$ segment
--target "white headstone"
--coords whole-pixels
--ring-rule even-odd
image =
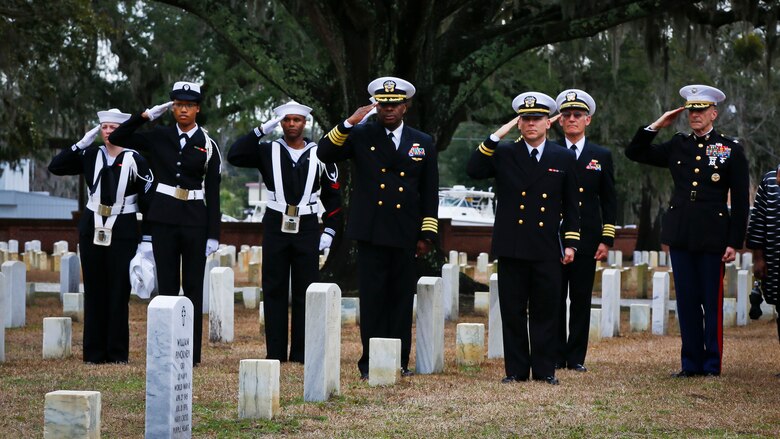
[[[229,267],[233,268],[236,264],[237,248],[233,245],[229,245],[225,247],[225,249],[230,257],[229,262]]]
[[[750,252],[745,252],[742,256],[742,263],[741,268],[747,270],[751,270],[751,268],[753,264],[753,254]]]
[[[601,340],[601,309],[593,309],[593,307],[590,311],[589,332],[588,338],[589,342],[596,342]]]
[[[442,307],[442,278],[430,277],[421,277],[417,284],[417,294],[418,302],[416,330],[416,372],[420,374],[429,374],[442,372],[444,368],[444,317]]]
[[[0,272],[0,362],[5,362],[5,318],[6,314],[5,309],[7,301],[6,292],[6,286],[5,275]]]
[[[183,296],[157,296],[148,304],[147,315],[146,387],[145,434],[146,438],[190,438],[192,433],[192,379],[193,357],[193,319],[202,317],[195,315],[191,301]]]
[[[649,264],[650,255],[648,251],[643,251],[641,252],[642,256],[642,263]]]
[[[615,254],[614,250],[610,250],[608,251],[607,260],[607,266],[612,267],[615,265]]]
[[[44,417],[44,439],[99,439],[101,435],[101,393],[96,391],[84,391],[58,390],[45,394]]]
[[[53,255],[62,255],[68,252],[68,241],[61,240],[56,242],[53,245]]]
[[[23,262],[15,261],[7,261],[2,264],[1,272],[5,275],[6,305],[6,314],[5,327],[9,328],[24,327],[26,318],[26,267]]]
[[[737,309],[736,308],[736,298],[723,298],[723,327],[731,327],[736,326]]]
[[[452,251],[449,251],[448,263],[453,265],[457,267],[458,266],[460,265],[459,258],[459,254],[460,253],[455,250],[450,250]]]
[[[759,319],[759,321],[765,321],[769,320],[769,321],[773,320],[777,318],[775,305],[771,305],[765,302],[761,303],[760,307],[762,314]]]
[[[503,336],[501,312],[499,303],[498,274],[495,273],[490,276],[489,285],[489,307],[488,330],[488,359],[504,358]]]
[[[601,338],[615,337],[619,335],[620,313],[620,272],[616,269],[605,269],[602,273],[601,331]]]
[[[262,261],[262,247],[260,246],[254,246],[250,247],[250,263],[254,262],[259,263],[263,262]]]
[[[6,241],[0,241],[0,250],[3,250],[8,251],[8,242]]]
[[[670,277],[668,272],[654,272],[652,282],[653,297],[652,302],[652,334],[657,335],[666,335],[668,330],[668,304],[670,289]]]
[[[9,240],[8,243],[8,251],[11,253],[18,253],[19,249],[19,244],[17,240]]]
[[[738,272],[736,306],[736,326],[745,326],[748,324],[749,296],[753,283],[751,271],[746,270],[739,270]]]
[[[387,386],[396,384],[400,380],[401,364],[401,339],[377,338],[370,338],[369,343],[369,386]]]
[[[79,292],[80,276],[81,271],[79,257],[76,253],[69,252],[62,255],[60,263],[60,299],[62,300],[64,293],[75,293]]]
[[[42,354],[44,359],[57,359],[66,358],[71,355],[72,335],[72,325],[70,317],[48,317],[43,319],[43,335]]]
[[[39,240],[33,240],[29,242],[31,243],[31,250],[34,252],[40,251],[42,250],[41,241]]]
[[[630,331],[635,332],[646,332],[650,325],[650,314],[651,309],[650,305],[644,304],[630,304]]]
[[[649,254],[649,259],[648,263],[649,267],[654,268],[658,267],[658,252],[656,251],[650,251]]]
[[[315,402],[327,400],[331,396],[336,396],[340,394],[340,370],[341,326],[340,310],[341,306],[341,290],[336,284],[328,283],[312,283],[308,288],[306,294],[304,387],[304,401]]]
[[[245,308],[250,309],[254,309],[256,308],[260,298],[261,290],[259,287],[242,287],[242,295],[243,301]]]
[[[742,255],[738,252],[735,253],[735,258],[734,263],[738,269],[742,267],[741,256]]]
[[[622,268],[623,266],[623,255],[621,250],[615,250],[614,253],[615,257],[614,262],[614,266],[617,268]]]
[[[359,298],[355,297],[343,297],[341,300],[341,321],[342,325],[354,325],[359,324],[359,317],[360,313],[359,302]]]
[[[259,314],[258,315],[258,319],[260,326],[264,326],[264,321],[265,323],[264,316],[264,301],[260,301],[258,305]]]
[[[738,269],[736,264],[734,262],[725,264],[725,274],[724,297],[736,298],[737,288],[737,273]]]
[[[466,252],[459,252],[458,257],[458,265],[468,265],[468,256]]]
[[[248,271],[248,267],[249,259],[250,255],[248,250],[240,250],[237,256],[237,264],[239,273],[244,273]]]
[[[65,293],[63,296],[63,316],[70,317],[73,321],[80,322],[84,322],[84,293]]]
[[[443,310],[445,319],[450,320],[457,320],[459,316],[459,280],[460,272],[458,266],[450,264],[445,264],[442,266]]]
[[[218,255],[217,257],[215,252],[211,257],[207,258],[204,271],[203,295],[202,314],[209,314],[210,310],[211,275],[211,271],[215,268],[220,266]]]
[[[474,292],[474,313],[477,315],[487,316],[489,314],[490,294],[489,292]]]
[[[234,277],[233,270],[228,267],[217,267],[211,270],[210,293],[209,330],[209,341],[214,342],[232,342],[234,337]]]
[[[280,414],[280,360],[254,359],[240,360],[239,376],[238,419],[264,419],[269,420]]]
[[[659,266],[664,267],[666,267],[668,263],[667,260],[667,253],[663,251],[659,251]]]
[[[640,251],[634,251],[633,254],[633,265],[638,265],[642,263],[642,255]]]
[[[488,258],[488,254],[483,252],[478,254],[476,269],[478,273],[487,273],[487,268],[489,259]]]
[[[456,328],[456,364],[459,366],[473,366],[480,365],[484,359],[485,341],[485,334],[484,324],[480,323],[459,323]]]

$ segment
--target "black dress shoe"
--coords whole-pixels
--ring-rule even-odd
[[[520,382],[527,381],[527,379],[522,378],[515,375],[505,376],[501,381],[503,383],[507,383]]]
[[[404,377],[409,377],[414,376],[414,372],[413,372],[407,368],[402,368],[401,371],[401,376]]]
[[[554,368],[557,370],[565,368],[565,363],[561,362],[561,363],[556,362],[554,365]]]
[[[694,377],[699,375],[698,373],[685,370],[682,370],[677,373],[672,374],[671,376],[675,378],[687,378]]]
[[[367,381],[369,379],[369,375],[368,372],[361,372],[360,376],[360,380],[363,381]]]
[[[573,370],[577,372],[587,372],[587,368],[584,365],[580,364],[576,364],[572,366],[569,366],[568,368],[569,370]]]
[[[543,381],[547,382],[548,384],[555,385],[559,385],[559,381],[556,377],[552,376],[548,376],[543,379]]]

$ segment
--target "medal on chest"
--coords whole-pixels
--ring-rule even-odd
[[[717,143],[706,146],[706,154],[709,161],[708,166],[712,166],[716,168],[718,163],[723,164],[730,156],[731,152],[731,148],[720,143]],[[714,179],[715,177],[713,176],[713,181],[718,181]]]

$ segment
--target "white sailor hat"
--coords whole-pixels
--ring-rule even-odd
[[[123,113],[119,110],[115,108],[111,109],[97,112],[97,115],[100,123],[115,123],[120,124],[129,119],[131,115],[127,113]]]
[[[300,115],[306,118],[311,112],[313,108],[300,104],[293,100],[285,104],[279,106],[273,109],[274,114],[279,117],[283,117],[287,115]]]
[[[400,78],[387,76],[389,77],[381,77],[371,81],[367,88],[370,95],[375,98],[378,103],[396,103],[405,102],[413,97],[416,91],[415,87],[409,82]]]
[[[549,96],[543,93],[531,91],[520,94],[513,99],[512,104],[513,109],[522,116],[548,116],[556,111],[557,106],[554,100]]]
[[[681,88],[679,92],[682,97],[686,100],[684,107],[687,109],[704,109],[710,106],[715,106],[726,98],[725,94],[717,88],[705,85],[688,85]]]
[[[592,115],[595,113],[596,108],[596,104],[593,98],[585,91],[578,89],[568,89],[563,91],[557,96],[556,101],[559,111],[580,109],[585,111]]]
[[[176,100],[193,101],[199,103],[202,99],[200,84],[183,81],[179,81],[174,84],[169,96],[171,100]]]

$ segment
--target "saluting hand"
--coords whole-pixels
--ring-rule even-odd
[[[650,125],[649,128],[656,130],[667,127],[673,124],[681,112],[682,112],[686,109],[683,107],[679,107],[679,108],[665,112],[661,117]]]
[[[86,133],[83,138],[74,145],[80,149],[84,149],[91,145],[94,141],[96,137],[100,130],[100,124]]]
[[[562,114],[560,113],[557,114],[551,118],[549,118],[549,122],[551,126],[553,124],[556,122],[561,118]]]
[[[284,117],[285,116],[278,116],[262,124],[259,128],[262,134],[265,135],[271,132],[281,121]]]
[[[150,122],[160,117],[172,107],[174,101],[170,101],[165,103],[153,106],[152,108],[146,109],[144,113],[142,113],[142,117],[147,118]]]
[[[373,103],[368,105],[360,107],[346,120],[353,126],[357,125],[370,111],[376,107],[377,103]]]
[[[510,132],[512,128],[517,127],[518,121],[520,117],[519,115],[513,119],[505,124],[500,128],[496,131],[493,134],[499,138],[503,138],[505,136]]]
[[[575,254],[575,250],[572,248],[567,247],[564,252],[564,256],[561,260],[562,264],[565,265],[569,264],[569,263],[573,262]]]

